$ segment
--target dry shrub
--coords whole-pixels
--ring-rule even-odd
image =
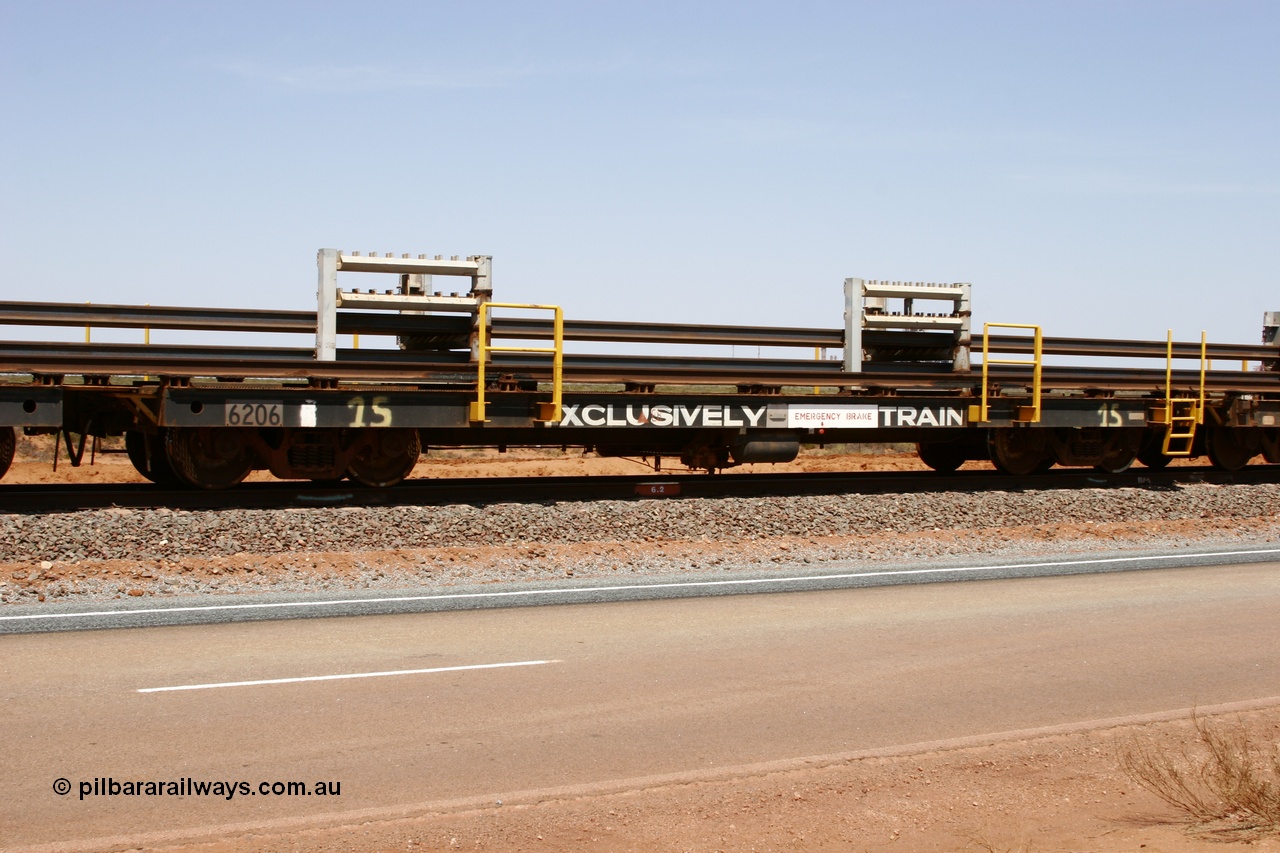
[[[975,851],[975,853],[1034,853],[1029,841],[1024,841],[1015,846],[1006,846],[993,842],[982,836],[971,836],[966,837],[965,851]]]
[[[1280,747],[1275,743],[1262,744],[1241,724],[1211,723],[1193,712],[1191,720],[1197,737],[1193,747],[1174,751],[1143,744],[1135,738],[1121,754],[1121,767],[1134,782],[1184,813],[1206,832],[1222,835],[1280,833]]]

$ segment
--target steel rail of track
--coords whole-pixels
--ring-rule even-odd
[[[535,504],[583,501],[900,493],[977,493],[989,491],[1036,491],[1093,488],[1169,489],[1193,483],[1223,484],[1280,484],[1280,465],[1252,465],[1233,473],[1205,467],[1178,467],[1159,470],[1136,468],[1114,475],[1086,469],[1058,469],[1027,477],[1015,477],[992,471],[965,471],[943,474],[927,471],[899,472],[833,472],[790,474],[745,474],[655,473],[621,476],[426,479],[408,480],[390,489],[371,489],[349,483],[323,486],[296,482],[247,483],[226,491],[172,490],[150,484],[26,485],[0,484],[0,510],[25,514],[70,512],[113,507],[200,510],[343,506],[427,506],[463,503],[477,505],[517,502]],[[636,489],[659,484],[669,489],[668,496],[638,495]]]
[[[299,333],[315,334],[316,312],[268,310],[0,301],[0,325],[15,325]],[[843,329],[695,324],[643,323],[565,319],[564,339],[588,342],[604,342],[842,348]],[[420,334],[455,334],[469,330],[469,317],[339,311],[338,330],[343,333]],[[1104,339],[1044,336],[1041,341],[1044,355],[1165,359],[1167,341]],[[495,317],[492,322],[493,336],[535,340],[552,338],[551,322],[535,318]],[[1208,343],[1206,356],[1210,359],[1249,361],[1280,359],[1280,346]],[[1030,336],[1001,334],[989,336],[990,350],[1003,353],[1031,353],[1032,344]],[[1174,341],[1174,359],[1200,359],[1199,341]],[[868,340],[879,334],[896,334],[867,330]],[[912,333],[928,341],[928,333]]]

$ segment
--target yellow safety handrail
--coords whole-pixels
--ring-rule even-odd
[[[1198,423],[1203,425],[1205,408],[1206,390],[1207,342],[1207,332],[1202,329],[1201,342],[1200,367],[1199,383],[1198,408]]]
[[[558,422],[561,418],[563,362],[563,314],[561,306],[531,304],[486,302],[479,305],[477,360],[477,400],[470,404],[470,422],[487,422],[485,393],[486,383],[486,364],[490,352],[515,352],[552,354],[552,399],[550,403],[539,403],[537,420],[545,422]],[[553,311],[553,347],[524,347],[496,346],[488,343],[488,327],[489,311],[494,308]]]
[[[1207,332],[1201,331],[1200,367],[1198,396],[1194,398],[1174,398],[1172,383],[1173,337],[1171,328],[1167,333],[1166,362],[1166,385],[1164,419],[1166,430],[1161,450],[1164,455],[1174,457],[1189,457],[1192,453],[1197,426],[1204,423],[1206,373],[1207,367]],[[1173,446],[1174,441],[1183,442],[1178,448]],[[1178,424],[1185,425],[1183,430],[1176,429]]]
[[[989,382],[988,365],[996,364],[1031,366],[1033,371],[1031,418],[1015,417],[1015,421],[1020,422],[1039,423],[1041,418],[1042,374],[1042,331],[1040,325],[997,323],[984,323],[982,354],[982,379],[981,400],[978,408],[978,422],[984,423],[989,421]],[[1020,329],[1034,330],[1032,360],[1018,359],[1003,359],[991,358],[989,354],[989,332],[991,328]]]

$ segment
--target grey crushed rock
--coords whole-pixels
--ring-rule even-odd
[[[635,577],[754,571],[829,565],[883,566],[965,559],[978,554],[1009,559],[1113,550],[1253,547],[1280,539],[1280,487],[1269,485],[1199,485],[1172,488],[738,498],[470,506],[188,511],[111,509],[51,515],[0,514],[0,563],[69,565],[108,560],[128,560],[138,567],[115,578],[41,576],[41,569],[19,570],[0,584],[0,603],[109,598],[273,591],[285,592],[402,588],[574,578]],[[1209,520],[1194,542],[1168,531],[1115,542],[1105,537],[1081,541],[1071,535],[1010,534],[1009,528],[1070,524],[1166,522]],[[176,566],[182,559],[214,559],[239,555],[290,555],[284,565],[307,570],[264,570],[260,563],[192,576]],[[324,552],[350,555],[356,570],[345,574],[326,571]],[[491,556],[465,559],[434,549],[500,546]],[[580,545],[570,556],[556,548]]]
[[[1280,487],[1269,485],[1193,485],[1171,489],[1091,489],[1071,491],[906,494],[590,502],[543,505],[517,504],[267,510],[240,509],[193,511],[107,509],[48,515],[0,514],[0,562],[130,559],[141,560],[326,551],[352,552],[431,547],[646,540],[719,541],[956,529],[966,530],[1057,523],[1140,522],[1156,520],[1262,518],[1280,515]]]

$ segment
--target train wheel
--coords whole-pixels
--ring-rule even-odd
[[[991,461],[1000,472],[1015,476],[1025,476],[1035,473],[1043,473],[1052,464],[1043,433],[1037,429],[994,428],[989,432],[988,442]]]
[[[917,455],[922,462],[935,471],[942,473],[952,472],[959,468],[968,458],[965,448],[955,442],[921,442],[916,445]]]
[[[125,448],[129,459],[139,474],[154,483],[165,486],[178,486],[183,484],[169,463],[162,437],[131,430],[125,432]]]
[[[1137,454],[1136,459],[1148,468],[1159,470],[1168,466],[1172,460],[1172,457],[1165,455],[1162,450],[1162,438],[1153,436],[1144,440]]]
[[[15,430],[11,427],[0,427],[0,478],[6,473],[12,463],[16,449],[16,435]]]
[[[1255,436],[1246,434],[1243,430],[1227,427],[1208,426],[1205,435],[1205,449],[1211,463],[1217,469],[1227,471],[1235,471],[1243,469],[1260,450]]]
[[[421,453],[421,445],[418,433],[415,429],[373,429],[367,437],[367,442],[351,462],[347,474],[354,480],[369,487],[390,487],[400,482],[413,470]]]
[[[175,474],[183,481],[193,486],[206,489],[224,489],[236,485],[252,471],[254,457],[242,431],[232,428],[197,427],[169,429],[165,441],[166,456]]]
[[[1136,455],[1131,451],[1121,451],[1108,456],[1094,466],[1095,470],[1105,473],[1119,474],[1127,471],[1137,459]]]
[[[1101,443],[1080,461],[1087,463],[1092,462],[1094,469],[1104,473],[1117,474],[1128,470],[1136,460],[1148,434],[1143,430],[1135,428],[1105,429],[1100,431]],[[1085,437],[1093,435],[1092,431],[1083,430],[1078,434]]]

